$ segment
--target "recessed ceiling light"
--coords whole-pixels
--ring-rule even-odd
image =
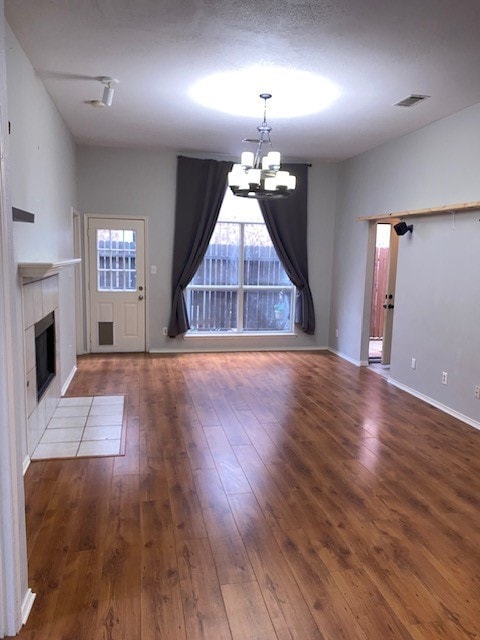
[[[206,107],[232,115],[252,117],[258,117],[258,95],[267,92],[273,95],[269,112],[273,118],[300,117],[320,112],[332,104],[340,94],[338,87],[328,80],[311,72],[288,68],[263,65],[255,65],[244,69],[228,71],[211,75],[200,80],[190,89],[190,94],[196,102]]]

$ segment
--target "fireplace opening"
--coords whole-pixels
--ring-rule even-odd
[[[39,401],[47,389],[56,372],[55,324],[54,319],[54,311],[35,324],[35,349],[36,371],[37,393],[37,400]]]

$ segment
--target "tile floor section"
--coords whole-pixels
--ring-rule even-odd
[[[62,398],[59,402],[55,411],[43,435],[32,456],[32,460],[55,458],[119,455],[122,453],[122,432],[124,405],[124,395],[119,396],[103,396]]]

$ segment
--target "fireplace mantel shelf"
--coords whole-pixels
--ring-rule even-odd
[[[81,262],[81,258],[73,258],[75,259],[63,260],[56,262],[24,262],[18,263],[18,270],[20,275],[25,279],[42,279],[58,273],[63,268],[76,265]]]

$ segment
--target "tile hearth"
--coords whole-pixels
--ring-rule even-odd
[[[31,456],[31,460],[95,456],[122,455],[122,437],[124,402],[124,395],[119,396],[98,396],[61,398],[40,441]]]

